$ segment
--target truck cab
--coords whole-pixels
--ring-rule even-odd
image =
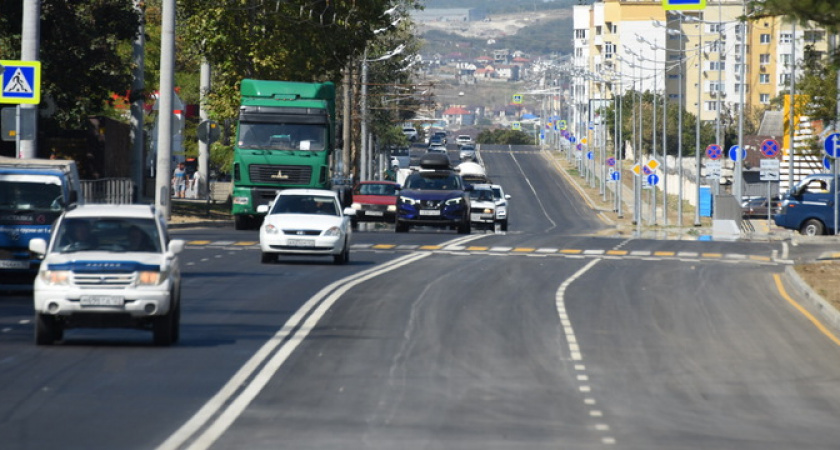
[[[804,235],[821,235],[827,232],[833,232],[836,188],[834,184],[834,177],[830,174],[814,174],[805,178],[786,193],[779,213],[774,216],[774,221],[777,226],[789,229],[797,230]]]

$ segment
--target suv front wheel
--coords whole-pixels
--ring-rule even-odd
[[[176,302],[175,305],[166,315],[155,317],[153,320],[153,340],[155,345],[160,346],[168,346],[176,343],[179,339],[180,305]]]

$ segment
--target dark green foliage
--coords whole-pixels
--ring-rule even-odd
[[[533,145],[535,141],[534,137],[520,130],[504,129],[483,130],[476,138],[476,142],[480,144],[514,145]]]

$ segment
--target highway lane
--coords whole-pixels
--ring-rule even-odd
[[[151,448],[176,441],[194,424],[183,442],[216,448],[581,448],[656,448],[657,436],[668,436],[669,448],[709,448],[715,436],[723,436],[721,449],[754,431],[775,438],[774,427],[795,436],[781,441],[816,449],[837,436],[822,425],[838,418],[837,402],[826,392],[838,382],[830,367],[837,364],[836,349],[770,287],[770,275],[782,269],[767,258],[778,243],[663,242],[587,235],[602,227],[586,206],[535,152],[485,154],[492,175],[511,193],[516,216],[507,235],[473,233],[469,236],[424,229],[398,234],[388,231],[359,232],[349,266],[334,266],[329,259],[291,258],[275,265],[260,265],[255,233],[222,229],[176,230],[175,234],[192,242],[185,252],[185,294],[181,344],[167,350],[150,346],[150,333],[116,330],[68,331],[68,342],[50,349],[32,346],[31,309],[22,296],[0,306],[0,354],[0,399],[0,440],[5,448]],[[737,381],[758,375],[760,369],[781,375],[758,384],[720,383],[709,370],[698,373],[693,385],[724,390],[728,398],[751,400],[739,409],[724,401],[706,403],[676,376],[693,367],[680,358],[700,335],[706,361],[724,365]],[[727,413],[719,404],[746,416],[748,409],[769,403],[780,386],[803,417],[823,416],[813,424],[776,409],[759,420],[704,422],[695,434],[671,412],[682,403],[688,417]],[[724,352],[727,342],[749,334],[749,347],[765,357],[772,346],[784,345],[786,350],[761,362],[747,352]],[[267,345],[272,350],[219,406],[212,402]],[[649,399],[650,381],[673,366],[673,381]],[[492,247],[555,249],[555,253],[490,251]],[[415,246],[441,246],[455,239],[463,250],[418,250]],[[717,313],[695,323],[689,317],[699,309]],[[284,336],[281,331],[302,311],[301,321]],[[657,333],[669,320],[694,327],[676,327]],[[635,359],[636,342],[644,342],[645,358]],[[573,360],[573,346],[578,344],[583,360]],[[359,279],[364,272],[394,268]],[[597,261],[575,280],[575,273]],[[742,328],[725,320],[736,317]],[[407,265],[392,267],[402,257]],[[565,319],[576,333],[566,332]]]

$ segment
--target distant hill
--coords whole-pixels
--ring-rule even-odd
[[[577,4],[577,0],[553,0],[549,1],[539,0],[425,0],[424,4],[426,8],[483,8],[487,13],[494,14],[533,11],[537,10],[539,11],[557,9],[571,9],[571,6]]]

